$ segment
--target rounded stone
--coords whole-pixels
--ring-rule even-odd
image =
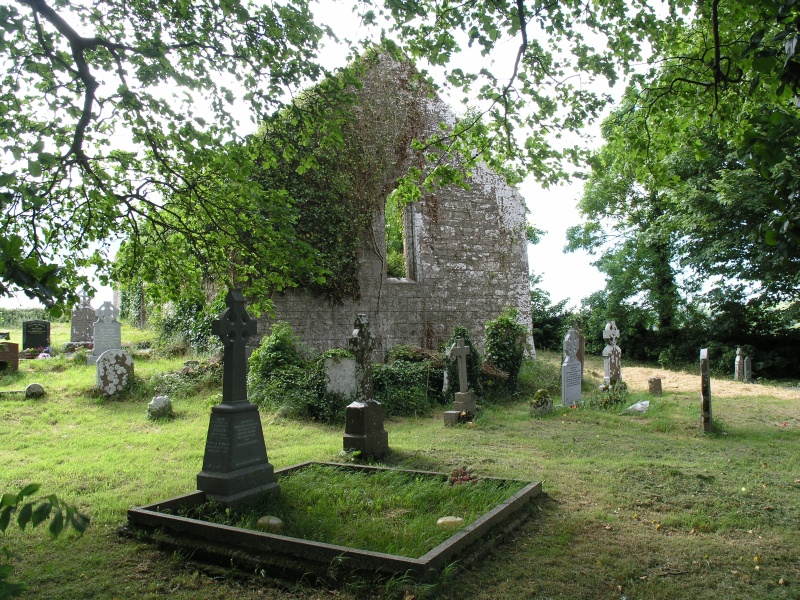
[[[31,383],[26,387],[25,394],[25,398],[39,398],[44,396],[45,391],[42,385],[38,383]]]
[[[120,349],[111,349],[101,354],[96,363],[97,375],[97,386],[105,395],[110,396],[120,392],[134,376],[134,366],[132,357],[126,352]]]
[[[283,524],[282,520],[277,517],[271,516],[263,516],[258,519],[257,524],[257,528],[263,531],[276,532],[283,530]]]
[[[464,519],[460,517],[452,516],[447,516],[437,519],[437,526],[444,529],[458,529],[462,527],[464,523]]]

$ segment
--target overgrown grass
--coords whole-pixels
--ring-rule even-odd
[[[714,398],[715,434],[701,433],[699,387],[688,392],[667,390],[661,399],[631,388],[629,403],[650,398],[651,410],[645,415],[629,416],[610,410],[557,410],[547,417],[531,418],[526,394],[487,405],[474,423],[444,428],[441,410],[427,417],[393,418],[387,422],[391,452],[382,465],[447,472],[466,464],[478,475],[541,482],[545,492],[534,515],[475,569],[463,570],[455,565],[446,584],[431,588],[395,581],[391,588],[365,583],[334,591],[337,598],[425,596],[448,599],[585,598],[800,598],[800,531],[800,470],[800,398],[781,398],[765,386],[763,396]],[[32,402],[16,396],[0,396],[0,491],[15,491],[34,480],[92,517],[92,525],[81,539],[69,533],[52,542],[44,532],[11,531],[3,540],[19,557],[13,579],[29,583],[28,598],[164,598],[188,599],[321,598],[332,594],[304,583],[289,588],[268,578],[257,582],[208,574],[188,557],[165,553],[152,546],[118,538],[114,530],[125,521],[126,509],[193,491],[201,468],[211,399],[220,392],[212,386],[187,389],[175,402],[175,420],[154,423],[146,418],[147,395],[134,393],[123,400],[106,401],[93,396],[94,369],[79,365],[49,370],[38,361],[25,361],[19,375],[0,378],[0,389],[15,389],[43,376],[48,395]],[[342,427],[286,420],[275,413],[261,413],[270,461],[277,469],[308,460],[341,461]],[[137,361],[136,374],[149,382],[152,372],[176,370],[184,359]],[[539,353],[551,378],[560,358]],[[416,514],[430,512],[424,504],[410,510]],[[587,365],[587,381],[599,366]],[[595,384],[587,383],[585,399]]]

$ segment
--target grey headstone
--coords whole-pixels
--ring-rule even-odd
[[[374,346],[374,340],[370,335],[367,315],[359,314],[355,320],[353,333],[349,341],[349,347],[356,360],[356,400],[346,407],[346,422],[343,446],[344,451],[356,451],[365,457],[380,457],[388,453],[388,435],[383,425],[383,406],[372,397],[372,376],[370,359]]]
[[[744,359],[741,347],[738,347],[736,351],[735,363],[734,368],[734,381],[744,381]]]
[[[168,396],[156,396],[148,403],[147,412],[147,417],[151,419],[160,419],[172,417],[173,415],[172,403]]]
[[[463,338],[457,338],[454,344],[449,348],[447,352],[450,357],[455,357],[458,368],[459,392],[456,392],[454,397],[453,410],[462,413],[467,413],[468,417],[474,417],[477,411],[477,406],[474,393],[468,390],[467,356],[471,353],[470,346],[465,344]]]
[[[656,396],[661,396],[663,392],[662,387],[662,382],[661,378],[657,377],[652,377],[648,379],[649,389],[650,394]]]
[[[703,432],[712,432],[711,386],[710,381],[708,349],[704,348],[700,352],[701,378],[701,408]]]
[[[119,312],[115,306],[107,300],[97,311],[97,320],[93,325],[93,347],[92,354],[87,357],[88,365],[96,362],[101,355],[109,350],[116,350],[121,349],[121,324],[117,319]]]
[[[274,468],[268,461],[261,422],[257,406],[249,402],[247,396],[247,367],[246,344],[250,336],[257,332],[257,324],[247,313],[245,300],[240,290],[231,289],[226,298],[226,308],[217,320],[212,322],[212,332],[221,338],[224,347],[223,364],[223,395],[222,403],[212,408],[206,443],[202,470],[197,476],[197,487],[206,494],[206,498],[218,501],[227,506],[236,506],[251,502],[266,494],[277,495],[279,490],[274,474]]]
[[[71,317],[71,331],[70,342],[81,343],[92,342],[94,337],[94,324],[97,318],[96,312],[89,302],[88,295],[83,295],[81,304],[74,306]]]
[[[570,329],[565,336],[563,343],[563,349],[565,356],[562,366],[562,402],[563,406],[568,407],[576,406],[581,404],[581,375],[582,371],[581,364],[577,357],[580,343],[579,335],[576,330]]]
[[[615,321],[610,321],[606,326],[603,333],[603,337],[607,344],[602,352],[604,363],[604,384],[613,384],[622,379],[621,370],[621,356],[622,352],[617,344],[620,334]]]
[[[332,393],[340,395],[346,398],[354,398],[357,390],[356,379],[356,360],[346,357],[328,357],[324,362],[326,391]]]
[[[743,383],[752,383],[752,362],[750,357],[745,357],[743,363]]]
[[[134,362],[132,357],[126,352],[120,349],[110,349],[99,356],[96,362],[96,379],[97,387],[106,395],[111,396],[121,391],[131,380],[134,374]]]
[[[45,320],[31,320],[22,323],[22,344],[23,350],[50,347],[50,322]]]

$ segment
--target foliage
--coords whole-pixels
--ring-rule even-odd
[[[382,403],[386,414],[402,416],[423,416],[429,414],[433,407],[444,402],[441,394],[442,370],[430,361],[412,362],[398,359],[386,364],[373,363],[373,382],[375,399]]]
[[[31,501],[26,501],[26,497],[33,496],[40,488],[40,484],[30,484],[15,494],[5,492],[0,500],[0,533],[5,534],[12,518],[16,513],[16,521],[20,529],[24,530],[29,523],[33,529],[43,523],[49,522],[48,530],[54,538],[59,536],[65,528],[71,527],[81,535],[89,525],[89,518],[78,511],[74,506],[68,505],[59,500],[56,495],[51,495],[38,503]],[[22,583],[14,583],[7,580],[13,572],[13,566],[9,564],[0,564],[0,599],[11,598],[20,595],[27,587]],[[7,546],[1,546],[0,551],[0,557],[4,560],[13,558],[13,554]]]
[[[6,308],[0,308],[0,326],[8,328],[21,328],[24,321],[37,320],[50,320],[53,322],[69,322],[69,315],[64,315],[54,318],[49,312],[44,309],[36,308],[16,308],[12,309]]]
[[[486,353],[488,360],[498,368],[509,373],[509,385],[512,390],[516,387],[518,375],[524,359],[527,343],[528,328],[518,322],[519,311],[515,308],[506,307],[503,312],[494,319],[487,321],[485,325],[486,333]]]
[[[531,292],[532,333],[534,342],[537,349],[560,351],[563,344],[563,339],[575,318],[572,310],[568,309],[566,299],[553,304],[547,291],[537,286],[541,283],[542,276],[537,274],[531,274],[530,278]]]
[[[223,294],[219,294],[213,302],[207,304],[203,301],[186,296],[175,303],[170,303],[154,308],[151,320],[151,326],[157,333],[159,337],[159,344],[174,353],[183,354],[187,350],[197,353],[206,353],[216,350],[220,345],[219,339],[212,334],[212,322],[218,318],[224,308]]]
[[[629,398],[629,393],[627,384],[623,380],[619,380],[611,384],[604,384],[594,391],[588,402],[588,406],[594,408],[604,410],[612,410],[628,402]]]

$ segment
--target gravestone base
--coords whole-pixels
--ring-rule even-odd
[[[241,406],[234,404],[222,404],[212,408],[202,471],[197,476],[197,487],[210,499],[218,501],[227,506],[239,506],[253,501],[264,494],[279,495],[279,488],[274,475],[274,468],[268,461],[257,405],[242,401]]]
[[[361,456],[374,457],[382,457],[388,453],[388,433],[383,426],[383,406],[375,400],[369,400],[365,402],[355,401],[346,407],[346,420],[345,433],[343,437],[343,450],[348,451],[359,451]]]
[[[453,411],[465,412],[474,416],[477,411],[477,405],[473,392],[469,391],[465,392],[456,392],[453,404]]]
[[[468,413],[464,411],[454,410],[444,411],[444,426],[452,426],[469,421],[470,417]]]

